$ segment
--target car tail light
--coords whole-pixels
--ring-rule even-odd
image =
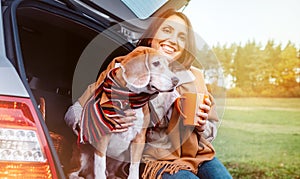
[[[35,110],[30,99],[26,98],[18,98],[14,97],[0,96],[0,178],[28,178],[32,179],[53,178],[57,178],[54,162],[42,127]]]

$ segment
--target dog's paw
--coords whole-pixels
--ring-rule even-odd
[[[129,174],[127,178],[128,179],[139,179],[139,163],[131,163],[130,166],[129,170]]]
[[[78,173],[76,172],[69,174],[69,179],[84,179],[84,177],[82,177],[78,176]]]
[[[127,179],[139,179],[139,178],[138,174],[137,176],[129,175]]]
[[[127,178],[128,179],[139,179],[139,175],[138,171],[134,171],[136,172],[129,172],[129,174]]]

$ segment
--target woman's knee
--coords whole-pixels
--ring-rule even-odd
[[[228,170],[226,168],[217,158],[213,158],[212,160],[208,161],[205,162],[200,165],[198,169],[198,173],[197,176],[202,179],[232,179],[232,177]]]
[[[196,175],[189,171],[185,170],[181,170],[176,173],[172,174],[166,173],[162,174],[162,179],[198,179],[198,177]]]

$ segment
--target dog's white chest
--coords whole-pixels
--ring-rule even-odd
[[[125,132],[119,133],[113,133],[109,142],[107,150],[107,154],[111,156],[118,156],[122,153],[127,150],[130,145],[132,140],[134,139],[137,134],[141,132],[142,128],[143,128],[144,116],[142,108],[137,108],[139,109],[135,109],[137,118],[134,122],[133,120],[134,125],[128,128],[129,129]]]
[[[112,137],[115,135],[118,135],[125,140],[129,142],[133,140],[137,134],[138,133],[140,133],[143,126],[143,121],[144,116],[142,108],[137,108],[139,109],[135,109],[137,119],[134,122],[133,120],[134,125],[128,128],[129,129],[125,132],[119,133],[114,133]]]

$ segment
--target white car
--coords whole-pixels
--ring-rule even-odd
[[[0,178],[29,178],[33,179],[50,178],[65,178],[65,170],[69,168],[69,163],[72,152],[72,144],[76,141],[76,137],[65,123],[64,116],[67,109],[89,84],[95,80],[99,72],[104,69],[113,57],[127,53],[133,48],[134,44],[148,24],[148,17],[157,14],[165,8],[172,7],[178,9],[185,5],[190,0],[158,0],[145,3],[140,0],[133,1],[127,0],[49,0],[1,0],[0,31]],[[146,6],[146,11],[139,11],[140,6]]]

